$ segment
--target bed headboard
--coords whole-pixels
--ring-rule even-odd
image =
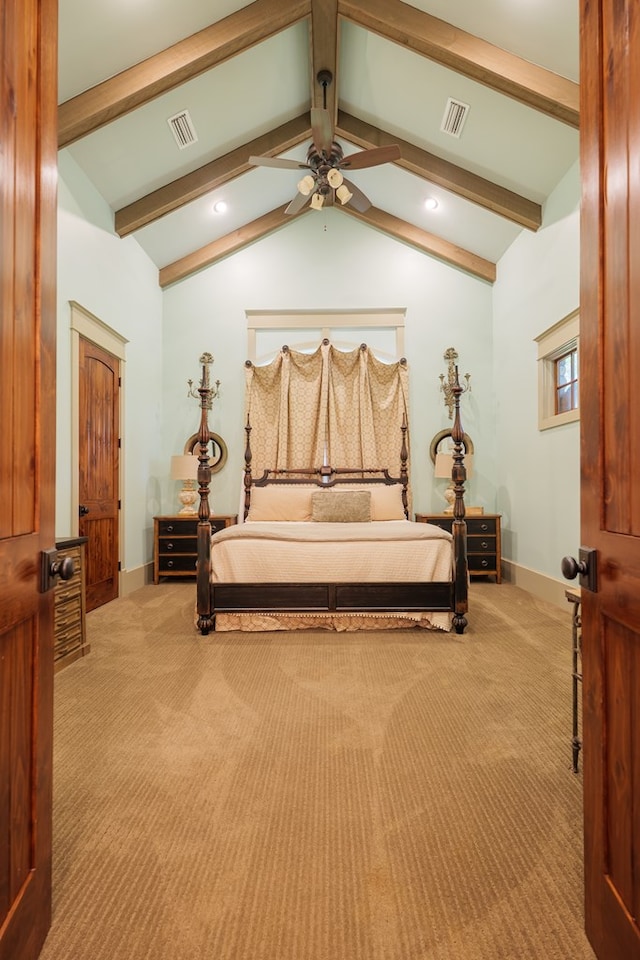
[[[335,468],[326,463],[316,468],[307,468],[267,469],[257,478],[252,477],[251,426],[248,419],[245,428],[246,440],[244,457],[245,461],[244,476],[244,514],[245,520],[250,510],[252,487],[265,487],[269,485],[315,485],[322,489],[334,488],[338,485],[366,485],[373,484],[391,486],[401,484],[401,495],[405,518],[409,518],[408,495],[408,465],[407,426],[406,419],[402,419],[399,458],[399,476],[393,476],[388,467],[372,468]]]

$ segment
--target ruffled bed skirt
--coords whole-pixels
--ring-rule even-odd
[[[268,614],[260,613],[223,613],[216,615],[215,632],[240,631],[250,632],[267,631],[285,631],[307,629],[323,629],[341,632],[362,630],[407,629],[415,627],[447,631],[451,629],[452,614],[448,613],[417,612],[405,613],[394,614],[359,613],[347,614],[317,613],[297,613],[293,614],[281,613]]]

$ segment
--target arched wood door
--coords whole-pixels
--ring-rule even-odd
[[[640,960],[640,280],[640,4],[635,0],[581,0],[581,167],[583,187],[581,226],[582,265],[580,346],[581,386],[582,543],[596,552],[588,561],[595,583],[582,578],[586,930],[599,960]]]
[[[56,298],[55,293],[57,119],[56,114],[56,66],[57,10],[55,0],[0,0],[0,46],[2,77],[0,100],[0,371],[0,609],[0,960],[35,960],[49,929],[51,910],[51,837],[53,642],[53,590],[42,578],[44,552],[54,548]]]
[[[119,409],[120,382],[119,359],[85,338],[80,338],[79,377],[79,534],[88,537],[86,548],[86,610],[90,611],[118,596],[119,545]]]

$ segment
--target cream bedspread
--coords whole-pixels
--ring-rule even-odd
[[[303,522],[247,523],[228,527],[213,535],[211,545],[211,582],[329,582],[449,581],[452,569],[452,538],[449,533],[433,525],[401,520],[364,523],[307,523]]]
[[[211,543],[211,583],[235,582],[378,582],[449,581],[452,575],[453,559],[452,537],[449,533],[433,525],[401,520],[358,523],[253,522],[228,527],[213,535]],[[450,630],[451,614],[411,612],[391,614],[319,614],[307,615],[267,614],[219,614],[216,618],[216,630],[241,629],[290,629],[303,626],[325,626],[335,629],[356,629],[365,625],[370,627],[423,625]]]

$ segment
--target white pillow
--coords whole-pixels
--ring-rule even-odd
[[[287,485],[272,485],[263,487],[251,486],[250,507],[246,521],[277,522],[288,521],[307,522],[311,521],[312,507],[311,496],[315,488],[303,486]]]
[[[390,485],[374,484],[368,488],[371,492],[371,500],[372,520],[401,520],[406,519],[402,499],[402,484],[396,484]]]

